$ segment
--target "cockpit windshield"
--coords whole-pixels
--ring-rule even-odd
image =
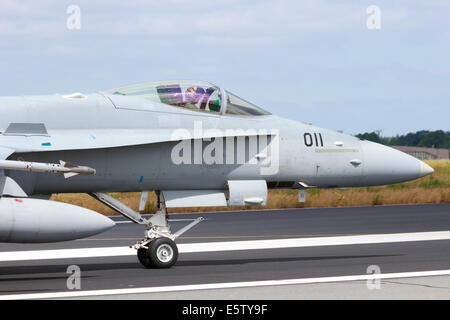
[[[162,82],[153,82],[127,86],[109,90],[106,93],[118,95],[135,96],[141,97],[152,101],[199,111],[204,111],[220,113],[222,99],[219,87],[203,82],[177,81],[164,81]]]
[[[172,81],[150,82],[121,87],[105,91],[103,93],[114,95],[132,96],[139,97],[152,101],[169,105],[198,111],[202,111],[214,113],[222,113],[246,116],[268,115],[271,114],[237,96],[227,91],[225,93],[226,97],[226,105],[224,102],[223,92],[216,86],[206,82],[181,80]],[[226,112],[222,109],[226,107]]]
[[[270,113],[239,97],[227,91],[227,104],[226,113],[231,114],[251,116],[266,115],[270,115]]]

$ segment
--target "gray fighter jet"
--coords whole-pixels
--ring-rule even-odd
[[[175,239],[201,221],[201,217],[173,234],[170,228],[166,208],[197,206],[265,206],[269,187],[299,189],[299,201],[304,201],[306,188],[335,188],[369,186],[391,184],[420,178],[433,172],[431,167],[409,155],[388,147],[311,125],[277,117],[230,92],[210,83],[184,80],[137,84],[91,94],[50,95],[0,98],[0,241],[21,243],[62,241],[90,236],[113,227],[115,223],[111,219],[85,208],[48,200],[52,193],[87,193],[134,222],[145,226],[144,238],[135,244],[139,261],[146,267],[170,267],[176,262],[178,255]],[[148,219],[110,196],[106,192],[133,192],[142,192],[140,210],[145,204],[149,191],[155,191],[158,201],[158,212]]]

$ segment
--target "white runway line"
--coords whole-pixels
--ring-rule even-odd
[[[161,293],[198,290],[223,289],[257,287],[308,284],[331,283],[341,282],[370,280],[381,279],[395,279],[419,277],[436,276],[450,275],[450,270],[437,270],[435,271],[424,271],[380,274],[341,276],[326,277],[277,280],[255,281],[241,282],[221,283],[207,284],[185,285],[155,287],[116,289],[93,290],[81,291],[71,291],[47,293],[0,295],[0,300],[41,299],[51,299],[81,297],[106,296],[117,295],[138,294]]]
[[[330,246],[372,244],[392,243],[418,241],[450,240],[450,231],[439,231],[437,232],[403,233],[348,236],[320,237],[306,238],[280,239],[239,241],[216,242],[200,243],[178,244],[179,253],[211,252],[228,251],[270,249]],[[49,250],[43,250],[0,252],[0,262],[15,261],[44,260],[102,257],[125,256],[136,255],[136,251],[128,247],[101,247],[99,248],[63,249]]]

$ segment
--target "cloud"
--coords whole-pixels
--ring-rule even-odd
[[[30,7],[28,6],[24,3],[20,1],[8,0],[2,0],[0,3],[0,12],[3,14],[7,13],[10,14],[19,14],[28,13]]]
[[[289,43],[302,38],[327,33],[332,34],[342,32],[350,34],[366,31],[367,7],[369,3],[346,1],[335,2],[320,0],[291,1],[285,0],[240,0],[229,0],[225,3],[204,0],[190,1],[178,0],[158,1],[130,0],[126,2],[116,0],[92,2],[84,0],[74,1],[81,8],[82,28],[79,32],[82,37],[91,38],[96,37],[102,40],[109,37],[151,37],[155,39],[178,39],[200,43],[222,44],[226,45],[235,44],[243,45],[248,44],[272,45],[276,43]],[[2,0],[0,7],[0,35],[40,38],[62,38],[67,35],[66,21],[69,16],[66,12],[68,3],[59,3],[56,7],[53,1],[45,0],[39,2],[27,0],[22,1]],[[381,7],[383,30],[393,31],[404,29],[426,28],[438,22],[444,31],[448,26],[444,12],[428,10],[419,2],[409,5],[405,2],[395,2],[382,1],[376,4]],[[438,8],[444,7],[446,2],[434,0],[433,4]]]
[[[120,25],[119,33],[132,35],[143,34],[158,36],[182,36],[190,34],[201,37],[214,35],[225,36],[233,35],[236,39],[245,38],[249,36],[270,37],[274,39],[284,38],[288,32],[300,33],[308,33],[316,31],[339,31],[358,23],[358,15],[357,8],[348,7],[340,5],[325,5],[315,1],[313,6],[311,1],[298,2],[294,1],[262,1],[247,3],[236,3],[228,7],[212,8],[205,10],[200,7],[196,10],[188,10],[184,12],[174,10],[173,6],[168,6],[164,12],[144,12],[139,14],[136,20],[126,26]],[[180,1],[175,1],[175,2],[178,6]]]
[[[325,4],[319,1],[233,1],[227,2],[227,6],[219,5],[212,5],[210,1],[186,1],[176,0],[160,2],[144,2],[135,0],[125,3],[113,3],[98,2],[94,5],[82,1],[80,5],[85,30],[92,34],[127,35],[181,36],[188,34],[197,34],[201,36],[213,34],[226,35],[232,34],[238,37],[247,35],[266,34],[277,37],[288,31],[303,32],[319,31],[323,30],[334,31],[356,24],[359,16],[364,14],[363,8],[333,4]],[[57,36],[61,33],[58,29],[62,28],[67,17],[64,6],[52,6],[46,1],[37,4],[29,2],[20,5],[10,0],[4,0],[1,18],[3,23],[8,23],[8,28],[0,29],[1,33],[41,36],[44,33],[48,35],[50,30],[42,22],[53,22],[55,27],[50,34]],[[133,6],[136,10],[131,10],[130,2],[142,4],[142,6]]]

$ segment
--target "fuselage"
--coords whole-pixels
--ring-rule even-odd
[[[56,162],[63,160],[95,168],[97,174],[66,179],[56,175],[5,170],[5,174],[14,179],[28,195],[73,192],[212,189],[223,189],[228,180],[266,180],[269,188],[289,188],[297,186],[301,182],[306,185],[320,187],[353,187],[389,184],[416,179],[433,171],[420,161],[402,152],[348,135],[271,115],[246,116],[198,112],[132,97],[113,97],[103,94],[92,94],[81,98],[69,98],[59,95],[0,98],[0,147],[7,159],[43,162]],[[16,130],[8,130],[12,125]]]

